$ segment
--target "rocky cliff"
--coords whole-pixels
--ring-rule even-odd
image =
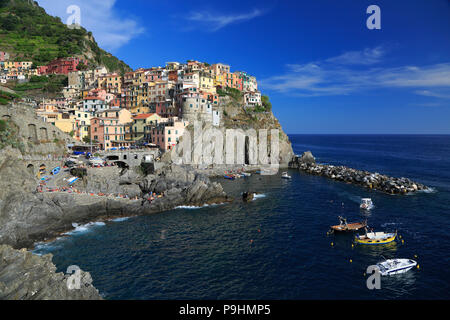
[[[214,169],[209,172],[217,172],[229,169],[230,170],[240,168],[244,165],[252,166],[255,170],[264,164],[259,156],[259,146],[264,144],[259,135],[263,130],[267,130],[267,154],[268,158],[277,157],[280,168],[287,168],[294,155],[291,142],[278,121],[271,111],[261,111],[256,108],[244,107],[242,98],[234,98],[226,96],[220,98],[219,105],[214,108],[213,112],[218,111],[220,118],[220,125],[214,124],[210,121],[205,121],[205,114],[200,114],[190,117],[189,122],[190,123],[181,139],[181,143],[163,156],[163,161],[188,164],[197,169]],[[226,147],[227,135],[230,128],[244,133],[244,143],[240,150],[236,144],[234,154],[243,154],[241,161],[238,159],[232,164],[226,161],[227,152]],[[201,159],[192,156],[189,163],[185,159],[181,160],[187,140],[190,142],[191,154],[194,155],[196,148],[202,143],[203,158]],[[255,164],[250,160],[252,133],[253,131],[257,148],[257,163]],[[208,161],[204,158],[205,153],[213,159],[220,158],[223,162]],[[271,150],[276,137],[279,142],[278,150]],[[274,137],[271,130],[278,130],[278,136]],[[201,129],[202,135],[196,134],[196,129]],[[219,158],[216,149],[220,154]]]
[[[25,250],[15,250],[9,246],[4,245],[0,245],[0,300],[99,300],[101,297],[98,291],[92,284],[92,278],[88,272],[81,271],[80,276],[80,284],[79,288],[69,289],[68,282],[70,275],[60,273],[56,273],[56,268],[52,261],[52,255],[38,256],[31,253]]]

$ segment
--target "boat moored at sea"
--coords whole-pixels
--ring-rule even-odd
[[[361,201],[360,208],[364,210],[371,210],[373,207],[373,203],[371,199],[372,198],[362,198]]]
[[[287,172],[283,172],[281,178],[286,179],[291,179],[292,177],[288,175],[288,173]]]
[[[375,245],[386,244],[392,242],[396,239],[398,233],[372,232],[367,233],[367,232],[363,235],[357,235],[355,239],[355,242],[359,244],[370,245]]]
[[[378,267],[379,271],[382,276],[388,276],[398,274],[405,273],[413,268],[417,266],[417,262],[415,260],[409,259],[385,259],[385,261],[377,263],[376,266]]]
[[[361,222],[347,223],[347,219],[340,216],[339,215],[340,224],[338,225],[331,226],[331,231],[336,232],[354,232],[364,228],[367,227],[367,222]]]

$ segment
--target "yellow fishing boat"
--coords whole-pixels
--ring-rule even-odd
[[[397,233],[372,232],[361,235],[357,235],[355,239],[355,242],[359,244],[371,245],[375,245],[386,244],[392,242],[396,239],[397,235]]]

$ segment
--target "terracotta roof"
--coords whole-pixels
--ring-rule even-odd
[[[156,113],[150,113],[148,114],[140,114],[133,117],[133,119],[145,119],[155,114]]]

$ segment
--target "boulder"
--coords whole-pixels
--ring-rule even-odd
[[[315,157],[312,155],[311,151],[307,151],[302,154],[303,155],[299,158],[299,162],[302,163],[311,165],[316,163]]]

